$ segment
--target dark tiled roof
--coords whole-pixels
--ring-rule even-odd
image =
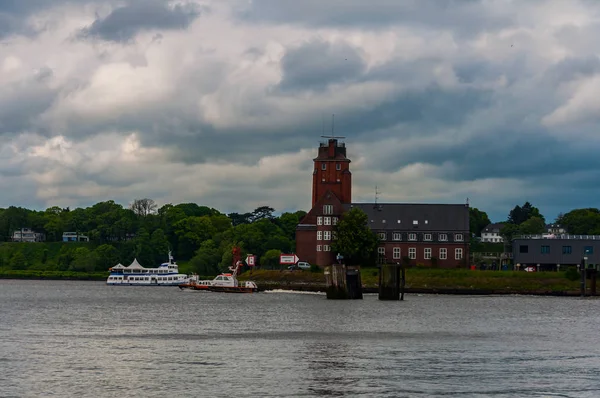
[[[504,223],[491,223],[482,230],[482,233],[487,233],[498,232],[504,227]]]
[[[436,231],[454,231],[469,232],[469,207],[465,204],[392,204],[384,203],[380,204],[368,203],[354,203],[350,205],[345,205],[346,211],[353,207],[357,207],[363,210],[367,215],[369,219],[369,225],[373,230]],[[418,225],[413,224],[414,220],[418,221]]]

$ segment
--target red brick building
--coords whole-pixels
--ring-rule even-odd
[[[353,207],[358,207],[367,214],[370,228],[379,235],[382,243],[378,250],[380,262],[401,262],[403,257],[408,257],[412,265],[421,264],[448,267],[466,266],[469,255],[469,204],[437,204],[351,203],[351,173],[349,169],[350,160],[346,156],[346,146],[334,138],[330,138],[327,143],[320,143],[318,155],[314,160],[312,203],[312,208],[298,225],[296,231],[296,250],[299,260],[322,266],[334,263],[336,254],[331,249],[331,243],[335,239],[334,229],[344,212]]]

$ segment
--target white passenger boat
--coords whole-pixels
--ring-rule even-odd
[[[140,265],[136,258],[130,265],[126,267],[121,264],[119,264],[109,269],[110,273],[107,280],[107,285],[147,286],[178,286],[184,283],[188,280],[188,275],[179,273],[177,265],[169,250],[169,261],[161,264],[158,268],[146,268]]]

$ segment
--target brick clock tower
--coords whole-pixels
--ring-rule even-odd
[[[350,161],[346,156],[346,148],[345,143],[337,141],[343,137],[326,137],[328,142],[321,142],[318,149],[318,155],[314,160],[312,195],[312,208],[301,221],[296,230],[296,253],[301,260],[321,266],[329,265],[335,262],[335,254],[330,246],[335,238],[334,228],[344,211],[344,205],[351,204],[351,173],[349,169]]]

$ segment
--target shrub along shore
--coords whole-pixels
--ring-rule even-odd
[[[515,294],[559,296],[576,296],[580,294],[579,280],[570,276],[565,272],[545,272],[533,273],[510,271],[476,271],[456,269],[432,269],[410,268],[407,272],[406,293],[421,293],[479,295]],[[260,290],[269,290],[278,289],[304,291],[325,291],[325,279],[322,272],[275,270],[251,270],[240,275],[240,280],[254,280],[258,285]],[[67,280],[88,280],[105,281],[108,273],[91,273],[66,271],[18,270],[0,270],[0,279],[44,279]],[[361,275],[365,293],[376,293],[378,286],[378,270],[374,268],[362,268]],[[184,266],[181,272],[186,272]]]

